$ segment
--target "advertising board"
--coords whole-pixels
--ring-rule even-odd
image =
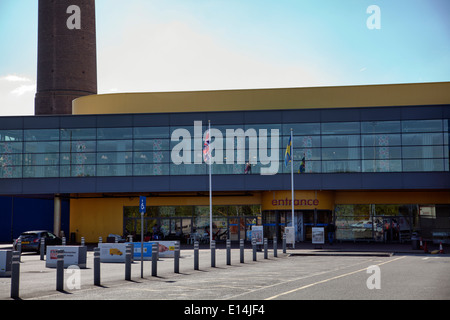
[[[159,258],[173,258],[174,254],[175,244],[179,241],[154,241],[152,242],[144,242],[144,249],[143,256],[144,260],[151,260],[152,254],[152,243],[158,243]],[[133,242],[134,246],[133,259],[139,260],[141,256],[141,242]]]
[[[324,244],[325,242],[325,235],[324,228],[322,227],[313,227],[312,230],[312,244]]]
[[[86,268],[87,252],[87,246],[47,246],[46,257],[46,268],[57,268],[57,260],[58,250],[62,250],[63,252],[64,267],[66,268],[70,266],[75,265],[82,269]]]
[[[10,277],[11,275],[11,267],[12,251],[10,250],[1,250],[0,253],[0,277]]]

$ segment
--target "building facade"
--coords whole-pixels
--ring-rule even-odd
[[[78,242],[82,235],[89,243],[111,234],[140,235],[139,196],[148,196],[144,227],[146,237],[155,236],[188,240],[194,234],[205,238],[209,231],[209,163],[202,158],[206,131],[211,126],[213,213],[213,234],[216,239],[249,240],[252,226],[263,225],[266,238],[281,237],[285,227],[291,224],[291,203],[295,206],[294,224],[297,228],[297,241],[310,241],[312,226],[325,226],[332,221],[337,225],[337,240],[397,242],[409,241],[414,231],[429,240],[450,242],[450,225],[449,119],[450,113],[449,83],[434,84],[253,90],[205,92],[126,94],[83,97],[74,101],[73,115],[0,117],[0,194],[4,196],[38,197],[70,200],[70,234]],[[295,199],[291,199],[291,166],[285,164],[285,151],[292,132]]]

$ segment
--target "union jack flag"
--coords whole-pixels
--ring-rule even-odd
[[[208,130],[205,134],[204,140],[203,151],[203,157],[205,162],[209,164],[210,159],[211,159],[210,138],[210,131]]]

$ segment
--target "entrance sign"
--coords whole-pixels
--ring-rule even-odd
[[[325,235],[324,228],[322,227],[313,227],[312,230],[312,244],[324,244],[325,242]]]
[[[263,240],[264,236],[263,235],[263,226],[252,226],[252,241],[253,239],[255,240],[257,245],[261,245],[263,244]]]
[[[285,227],[286,239],[286,243],[289,244],[294,244],[295,242],[295,232],[294,227]]]
[[[75,265],[79,267],[84,269],[86,268],[87,250],[87,246],[48,246],[46,253],[46,268],[57,268],[57,259],[58,251],[62,249],[63,253],[64,267],[67,268],[67,267]]]

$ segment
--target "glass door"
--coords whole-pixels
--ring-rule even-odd
[[[241,219],[238,217],[230,217],[228,220],[229,235],[228,239],[229,239],[232,241],[239,241],[241,237],[240,231],[241,229]]]
[[[400,221],[399,217],[373,216],[374,235],[375,241],[388,243],[393,242],[400,242]]]

